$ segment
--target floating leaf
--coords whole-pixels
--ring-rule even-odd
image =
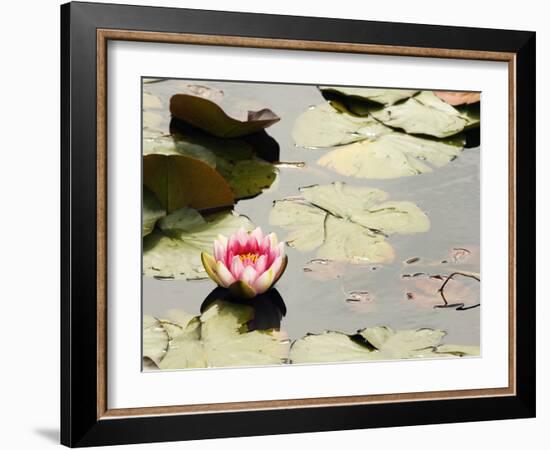
[[[474,128],[478,128],[480,124],[480,103],[475,104],[456,106],[457,112],[458,110],[462,118],[466,120],[465,131]],[[477,138],[479,143],[479,136],[478,138]]]
[[[232,205],[234,201],[234,196],[230,186],[224,178],[214,169],[204,162],[195,158],[178,154],[149,154],[143,157],[143,183],[154,192],[162,205],[169,212],[188,206],[197,209],[205,209]]]
[[[408,276],[404,275],[402,279],[405,286],[404,285],[406,299],[411,301],[418,305],[439,308],[454,308],[458,310],[466,310],[479,306],[479,274],[464,272],[454,272],[448,275],[432,275],[424,273],[417,273]]]
[[[147,92],[143,92],[143,103],[142,105],[144,109],[161,109],[162,107],[162,103],[159,97],[156,96]]]
[[[168,343],[169,339],[165,329],[163,328],[161,324],[156,318],[147,315],[143,317],[143,326],[142,355],[144,358],[148,358],[157,365],[164,356],[168,348]]]
[[[302,270],[308,276],[318,281],[324,281],[337,279],[341,277],[346,273],[348,266],[346,263],[339,261],[332,261],[332,260],[316,258],[308,261]]]
[[[248,321],[246,325],[249,331],[258,330],[269,330],[280,329],[282,319],[286,314],[287,311],[285,303],[276,288],[272,288],[263,293],[256,296],[253,300],[236,297],[228,289],[217,287],[207,296],[201,305],[200,309],[201,313],[206,311],[213,303],[221,301],[233,303],[240,305],[245,305],[253,308],[253,318]]]
[[[385,106],[391,105],[408,98],[416,94],[419,90],[394,89],[351,87],[343,87],[321,86],[320,89],[325,98],[332,100],[334,96],[347,106],[351,105],[352,112],[354,109],[353,105],[358,106],[357,101],[370,102]]]
[[[480,102],[480,92],[466,92],[444,91],[434,91],[435,95],[447,103],[453,106],[476,103]]]
[[[338,332],[330,331],[317,335],[308,335],[294,342],[291,348],[290,355],[291,362],[296,364],[311,363],[354,361],[385,360],[444,357],[457,356],[479,356],[479,348],[471,346],[449,345],[440,345],[441,339],[445,336],[445,332],[440,330],[426,329],[395,331],[388,327],[375,327],[362,330],[355,335],[348,335]]]
[[[178,81],[180,82],[176,82],[176,87],[180,94],[186,94],[194,96],[203,98],[217,103],[221,102],[224,98],[224,93],[222,90],[214,88],[210,86],[189,83],[182,81]]]
[[[159,128],[160,128],[163,122],[163,117],[159,114],[155,112],[148,111],[144,111],[142,119],[143,119],[142,125],[144,130],[144,134],[150,134],[154,132],[161,132]]]
[[[271,186],[276,178],[276,169],[273,164],[269,163],[258,158],[249,159],[226,163],[225,165],[221,165],[218,159],[218,169],[230,185],[236,198],[238,199],[255,197],[265,189]]]
[[[181,155],[200,160],[218,172],[228,183],[236,199],[250,198],[259,194],[276,180],[277,170],[274,165],[255,156],[255,152],[252,145],[241,139],[223,139],[196,132],[187,132],[183,134],[178,132],[172,136],[162,136],[148,139],[144,139],[143,155],[157,154],[170,155]]]
[[[227,115],[222,108],[211,100],[193,95],[181,94],[176,94],[170,100],[170,111],[173,116],[202,130],[219,137],[230,138],[238,137],[248,135],[259,131],[279,121],[281,119],[269,109],[262,109],[258,111],[248,111],[246,117],[241,120]]]
[[[437,97],[430,91],[424,91],[419,94],[411,98],[400,104],[387,107],[378,111],[373,111],[372,116],[389,127],[401,129],[408,133],[429,135],[441,138],[451,136],[460,132],[464,129],[468,122],[457,110]]]
[[[142,232],[142,236],[145,236],[150,233],[153,229],[157,220],[166,215],[166,211],[161,205],[154,193],[144,186],[143,189]]]
[[[270,224],[287,229],[289,233],[285,239],[288,245],[303,251],[310,251],[322,245],[325,240],[325,236],[324,223],[328,214],[319,208],[302,201],[297,200],[283,199],[275,202],[273,209],[271,211],[269,219]]]
[[[155,230],[144,238],[143,245],[143,270],[145,275],[158,278],[191,279],[203,278],[207,277],[200,259],[201,252],[206,251],[211,252],[214,240],[219,234],[230,235],[234,233],[242,226],[249,231],[253,228],[252,224],[246,217],[237,215],[233,213],[220,213],[208,216],[204,218],[195,210],[188,208],[183,208],[163,218],[159,221],[160,230]]]
[[[371,117],[359,118],[342,113],[331,107],[329,103],[325,103],[320,105],[312,107],[300,115],[296,121],[292,134],[295,143],[299,146],[313,148],[321,148],[347,144],[369,138],[375,138],[381,133],[389,131],[387,128]]]
[[[226,302],[218,300],[209,305],[200,317],[199,322],[192,324],[191,333],[187,330],[173,338],[170,342],[166,355],[159,364],[160,369],[177,369],[211,367],[244,366],[281,364],[288,359],[289,341],[282,334],[273,330],[253,331],[248,331],[247,323],[254,318],[254,309],[250,306]]]
[[[366,187],[354,187],[339,182],[328,185],[323,185],[301,188],[303,199],[276,201],[270,215],[270,224],[282,227],[290,232],[286,239],[287,244],[305,252],[317,248],[317,257],[331,260],[370,263],[377,262],[390,262],[393,258],[393,250],[390,244],[385,241],[386,234],[399,233],[414,233],[427,231],[430,225],[427,217],[417,206],[409,202],[385,201],[389,195],[383,191]]]
[[[435,353],[442,354],[446,356],[456,356],[460,357],[465,356],[480,356],[480,350],[479,346],[450,345],[443,344],[445,345],[440,345],[435,349]]]
[[[432,167],[441,167],[447,164],[462,152],[462,147],[431,139],[420,138],[397,132],[391,132],[379,135],[377,139],[370,139],[337,148],[327,153],[316,162],[321,165],[333,170],[339,174],[359,178],[384,179],[416,175],[433,171]]]

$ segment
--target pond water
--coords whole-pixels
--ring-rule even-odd
[[[418,205],[430,219],[431,227],[428,232],[409,235],[391,235],[388,240],[395,250],[395,260],[392,264],[364,265],[337,265],[315,260],[315,251],[303,253],[287,246],[288,268],[276,286],[287,310],[280,325],[293,341],[307,334],[332,330],[351,333],[366,327],[384,325],[397,329],[438,328],[447,331],[444,342],[467,345],[480,345],[480,307],[463,310],[453,308],[434,308],[433,303],[420,301],[424,275],[410,276],[416,274],[447,275],[458,269],[479,273],[480,207],[480,148],[466,148],[454,161],[430,173],[386,180],[360,179],[342,176],[315,163],[328,149],[304,149],[295,146],[291,134],[296,118],[311,106],[325,102],[316,86],[198,81],[166,80],[145,85],[144,90],[160,98],[164,108],[158,112],[163,116],[162,126],[168,131],[169,114],[167,106],[170,96],[181,91],[182,83],[194,83],[221,89],[228,100],[238,99],[253,109],[268,107],[281,117],[280,121],[266,130],[279,144],[279,161],[286,163],[306,163],[302,167],[286,164],[279,165],[277,178],[271,187],[255,198],[239,201],[235,206],[235,211],[246,216],[266,232],[275,232],[283,240],[287,231],[269,225],[269,213],[275,200],[298,195],[300,187],[341,181],[351,185],[377,188],[389,192],[391,200],[410,201]],[[178,308],[197,316],[205,299],[215,287],[211,280],[163,280],[143,277],[143,314],[162,317],[167,310]],[[479,282],[469,279],[463,281],[473,304],[479,303]],[[467,249],[471,254],[456,265],[452,262],[465,251],[452,249]],[[431,287],[438,279],[428,278]]]

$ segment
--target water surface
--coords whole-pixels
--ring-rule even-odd
[[[286,314],[280,325],[293,340],[306,334],[332,330],[353,333],[362,328],[384,324],[395,329],[438,328],[448,332],[443,342],[468,345],[480,345],[480,307],[458,312],[455,308],[441,309],[420,305],[406,298],[407,284],[401,275],[428,271],[444,275],[454,271],[445,263],[426,267],[426,260],[433,264],[447,259],[451,248],[479,249],[480,229],[480,148],[467,148],[456,160],[431,173],[388,180],[366,180],[346,177],[317,165],[315,161],[331,149],[304,149],[295,147],[291,133],[296,118],[309,107],[324,102],[316,86],[198,81],[187,81],[221,89],[227,97],[239,99],[252,107],[268,107],[281,117],[281,121],[266,130],[280,145],[280,162],[305,162],[304,168],[280,167],[277,179],[269,189],[255,198],[238,201],[235,211],[248,217],[266,232],[275,231],[282,240],[286,231],[268,225],[269,212],[275,200],[297,195],[299,187],[340,181],[353,185],[378,188],[390,193],[390,200],[405,200],[415,202],[431,220],[431,231],[410,235],[391,235],[387,241],[394,247],[396,258],[391,265],[351,266],[337,277],[320,279],[303,270],[315,256],[315,251],[306,253],[287,247],[289,262],[286,272],[276,286],[286,305]],[[177,308],[198,315],[201,304],[215,286],[209,279],[195,281],[161,280],[143,277],[143,313],[162,317],[168,309]],[[171,95],[178,93],[182,80],[168,80],[145,85],[145,90],[160,97],[166,106]],[[479,259],[473,259],[465,269],[479,273]],[[352,292],[366,293],[360,301],[348,301]],[[403,262],[414,257],[421,258],[419,262],[410,265]],[[167,108],[162,112],[167,127],[169,114]],[[469,285],[479,294],[479,286]]]

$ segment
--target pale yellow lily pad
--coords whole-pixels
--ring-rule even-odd
[[[328,331],[318,335],[308,335],[294,342],[291,348],[290,355],[291,362],[295,364],[355,361],[391,360],[449,357],[479,356],[479,347],[471,346],[441,344],[441,340],[446,335],[444,331],[425,328],[414,330],[405,330],[395,331],[388,327],[374,327],[360,330],[355,336],[333,331]]]
[[[386,239],[387,235],[395,233],[416,233],[428,231],[430,224],[429,219],[417,206],[410,202],[384,201],[389,197],[386,192],[374,188],[349,186],[344,183],[339,182],[331,184],[301,188],[303,199],[288,199],[276,201],[270,213],[270,224],[290,231],[285,240],[287,244],[302,251],[309,251],[317,249],[317,257],[331,260],[361,263],[375,263],[390,262],[394,257],[393,249]]]
[[[377,139],[368,139],[348,145],[339,147],[323,155],[317,162],[321,166],[326,167],[342,175],[368,179],[388,179],[432,172],[434,168],[442,167],[456,158],[462,151],[463,147],[431,139],[425,139],[397,132],[391,132],[380,135]]]

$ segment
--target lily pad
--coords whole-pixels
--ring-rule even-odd
[[[143,184],[154,192],[163,207],[169,212],[185,207],[191,207],[197,209],[206,209],[232,205],[235,201],[233,192],[227,181],[213,168],[199,159],[179,154],[163,154],[158,153],[145,155],[143,159]]]
[[[222,175],[228,182],[232,189],[236,199],[252,198],[271,186],[276,178],[277,174],[277,170],[274,165],[258,158],[252,158],[233,162],[225,162],[225,164],[220,164],[221,160],[218,160],[218,169]]]
[[[344,104],[349,105],[350,100],[352,101],[365,101],[374,103],[385,106],[389,106],[408,98],[416,94],[419,90],[395,89],[373,88],[351,87],[320,86],[321,92],[330,99],[335,95],[339,97]]]
[[[289,348],[289,342],[283,334],[273,330],[249,331],[247,324],[254,316],[254,309],[250,306],[221,301],[214,301],[203,313],[200,317],[198,323],[192,323],[190,333],[188,330],[176,336],[170,341],[168,350],[165,357],[159,363],[160,369],[182,369],[191,368],[266,365],[281,364],[287,361]]]
[[[274,165],[255,156],[253,146],[242,139],[224,139],[196,133],[178,133],[171,136],[162,136],[154,138],[144,139],[143,155],[157,154],[170,155],[180,155],[199,160],[214,169],[227,181],[235,199],[251,198],[259,194],[273,183],[277,175],[277,170]]]
[[[161,109],[163,105],[162,106],[162,102],[158,96],[152,94],[147,92],[143,92],[143,100],[142,98],[143,103],[142,105],[144,110],[153,109]]]
[[[248,111],[244,117],[235,118],[230,116],[216,103],[208,99],[194,95],[182,94],[176,94],[170,98],[170,111],[173,116],[209,133],[219,137],[228,138],[240,137],[254,133],[266,128],[279,121],[280,119],[274,112],[268,109],[263,109],[256,111]]]
[[[460,112],[461,117],[465,119],[467,123],[466,122],[465,131],[474,128],[478,128],[480,124],[480,106],[479,102],[474,104],[467,104],[454,107]]]
[[[356,117],[340,112],[335,109],[328,103],[324,103],[310,108],[299,116],[295,123],[292,135],[296,145],[309,148],[323,148],[346,144],[370,138],[375,138],[381,134],[392,131],[371,117]]]
[[[373,111],[372,116],[386,125],[393,128],[401,129],[408,133],[427,135],[442,138],[454,135],[462,131],[468,123],[466,119],[460,115],[459,111],[443,101],[430,91],[422,91],[421,93],[399,104],[387,107],[378,111]]]
[[[143,269],[144,275],[158,278],[183,279],[207,278],[200,257],[201,252],[206,251],[211,252],[214,241],[219,234],[230,235],[235,233],[241,226],[248,230],[254,229],[252,223],[245,217],[229,212],[215,214],[205,217],[201,216],[197,211],[189,208],[183,208],[159,220],[159,230],[155,230],[144,238],[143,245]]]
[[[144,185],[143,189],[142,232],[142,236],[146,236],[147,234],[151,233],[158,219],[162,218],[166,215],[166,211],[161,205],[154,193],[146,187]]]
[[[144,111],[142,118],[142,123],[144,134],[148,135],[154,133],[160,133],[161,131],[160,129],[162,125],[164,120],[162,116],[156,112],[150,111]]]
[[[186,94],[194,96],[203,98],[217,103],[221,102],[224,98],[224,92],[221,90],[210,86],[184,82],[186,81],[176,81],[176,88],[180,94]]]
[[[395,331],[388,327],[374,327],[364,329],[353,335],[330,331],[317,335],[308,335],[294,342],[291,348],[290,355],[291,362],[295,364],[354,361],[385,360],[463,356],[479,356],[479,348],[471,346],[449,345],[440,345],[440,341],[445,335],[444,331],[424,328],[416,330]]]
[[[386,240],[387,235],[395,233],[415,233],[428,231],[430,224],[429,219],[417,206],[410,202],[386,201],[388,194],[378,189],[349,186],[344,183],[338,182],[331,184],[301,188],[302,199],[289,199],[276,201],[270,213],[270,224],[282,227],[290,232],[286,239],[287,244],[302,251],[309,251],[317,248],[317,257],[330,260],[369,263],[390,262],[394,256],[392,247]]]
[[[474,274],[466,272],[454,272],[449,275],[441,275],[437,274],[433,275],[426,273],[417,273],[402,277],[402,282],[404,286],[405,298],[410,301],[420,306],[435,308],[453,308],[459,310],[465,310],[474,308],[480,306],[479,297],[479,274]]]
[[[458,156],[463,150],[462,146],[451,144],[438,140],[421,138],[398,132],[380,133],[377,138],[365,140],[337,148],[327,153],[316,162],[322,166],[333,170],[339,174],[358,178],[387,179],[421,174],[431,172],[433,167],[439,168],[447,164]]]
[[[144,316],[143,321],[143,325],[142,356],[151,360],[157,365],[167,352],[169,339],[166,331],[161,324],[156,318],[149,316]]]

